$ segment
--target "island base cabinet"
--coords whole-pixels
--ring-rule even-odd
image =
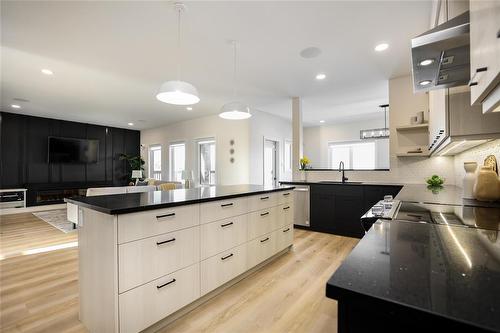
[[[293,241],[293,225],[291,224],[280,229],[275,231],[276,245],[276,252],[278,252],[285,249],[291,245],[292,245]]]
[[[200,297],[200,266],[198,262],[197,264],[190,266],[119,295],[119,311],[120,333],[127,333],[138,332],[146,328],[192,302]]]
[[[248,262],[248,268],[251,268],[255,266],[272,256],[276,253],[276,232],[272,232],[251,240],[248,244],[248,256],[247,254]]]
[[[209,258],[201,262],[201,295],[206,294],[243,273],[247,270],[247,247],[246,243]]]

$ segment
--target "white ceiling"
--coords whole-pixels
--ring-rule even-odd
[[[410,38],[426,30],[431,6],[430,1],[302,1],[286,2],[236,1],[232,2],[186,1],[188,11],[183,19],[183,49],[181,78],[195,85],[199,90],[201,101],[192,111],[158,102],[155,97],[161,82],[176,78],[176,16],[170,2],[116,1],[103,2],[71,1],[1,1],[2,50],[1,69],[1,108],[6,111],[123,127],[133,121],[138,129],[149,128],[218,112],[222,105],[232,97],[232,51],[226,40],[235,38],[239,43],[239,97],[254,108],[290,119],[290,96],[303,97],[304,121],[311,126],[323,118],[328,122],[348,116],[377,112],[377,105],[388,101],[388,78],[410,73]],[[300,58],[299,51],[310,46],[321,47],[322,55],[313,59]],[[378,54],[372,48],[381,41],[391,44],[387,51]],[[40,74],[40,68],[50,68],[54,73],[53,77]],[[319,71],[328,75],[324,81],[317,81],[313,78]],[[22,109],[17,111],[10,108],[13,103],[22,105]],[[30,102],[14,102],[14,98],[26,99]]]

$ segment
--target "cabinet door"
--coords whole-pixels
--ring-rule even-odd
[[[478,84],[471,86],[471,101],[474,106],[482,102],[492,89],[493,90],[500,81],[500,2],[497,0],[483,0],[481,1],[470,1],[470,43],[471,51],[470,55],[471,73],[471,81]],[[484,71],[477,72],[478,70],[486,68]]]
[[[310,222],[311,228],[315,230],[333,233],[334,231],[334,213],[335,209],[334,190],[334,185],[312,185],[311,190],[310,205],[311,209],[310,216]]]
[[[335,193],[334,232],[336,234],[353,237],[357,237],[361,238],[364,234],[360,219],[364,213],[363,196],[363,186],[348,186],[336,186]]]

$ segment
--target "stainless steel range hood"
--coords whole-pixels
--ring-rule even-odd
[[[422,92],[437,89],[465,85],[469,82],[470,74],[470,64],[469,11],[468,11],[412,39],[412,67],[414,86],[414,92]]]

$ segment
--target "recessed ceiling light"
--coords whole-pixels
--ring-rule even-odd
[[[385,50],[388,49],[389,45],[390,44],[385,43],[381,43],[381,44],[376,45],[375,50],[376,51],[380,52]]]
[[[325,120],[321,120],[318,122],[322,123],[325,123]]]
[[[432,59],[426,59],[422,61],[419,64],[422,66],[427,66],[433,63],[435,61]]]
[[[326,74],[322,73],[318,73],[320,74],[317,74],[315,78],[318,80],[322,80],[326,78]]]
[[[15,104],[11,104],[11,108],[18,109],[22,108],[21,107],[20,105]]]
[[[49,69],[41,69],[41,72],[46,75],[53,75],[53,72]]]
[[[317,47],[309,47],[300,51],[300,56],[307,59],[314,58],[320,55],[322,51]]]
[[[188,111],[192,111],[194,109],[191,107],[186,107],[187,112]]]
[[[129,126],[133,126],[135,124],[131,122],[128,123]]]
[[[419,84],[423,86],[429,85],[429,84],[433,82],[430,80],[422,80],[424,81],[420,81]]]

